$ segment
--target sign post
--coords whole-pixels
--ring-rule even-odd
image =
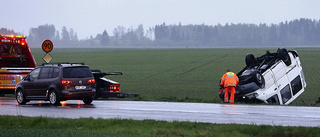
[[[51,52],[53,49],[53,43],[49,40],[45,40],[42,44],[42,50],[47,53],[45,55],[42,59],[47,63],[48,63],[52,60],[52,56],[48,53]]]

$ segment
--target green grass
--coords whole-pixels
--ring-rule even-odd
[[[133,99],[134,100],[160,101],[164,99],[175,101],[196,102],[219,103],[221,102],[217,95],[219,90],[218,81],[228,68],[237,73],[245,66],[244,58],[247,53],[252,53],[256,56],[260,56],[264,54],[267,49],[274,53],[277,48],[263,49],[60,49],[56,48],[50,53],[53,58],[52,62],[85,62],[92,69],[99,69],[106,72],[120,71],[125,74],[121,76],[107,76],[111,79],[121,83],[122,92],[131,93],[138,93],[142,97]],[[299,52],[305,75],[307,83],[307,87],[305,92],[290,105],[302,105],[306,106],[313,105],[320,106],[314,102],[320,97],[320,87],[316,85],[320,82],[320,64],[320,48],[302,48],[300,49],[293,49]],[[32,49],[33,56],[34,55],[38,65],[44,63],[42,59],[44,52],[40,49]],[[288,50],[293,50],[289,48]]]
[[[133,93],[138,93],[142,96],[131,100],[138,100],[159,101],[166,99],[173,101],[202,102],[220,102],[220,99],[216,98],[219,88],[218,83],[221,76],[227,69],[231,69],[235,72],[239,72],[245,65],[244,58],[247,53],[252,53],[257,56],[264,54],[267,49],[120,49],[55,49],[50,53],[53,57],[52,62],[85,62],[92,69],[100,69],[107,72],[120,71],[125,74],[121,76],[109,76],[110,79],[120,82],[121,86],[122,92]],[[319,128],[303,127],[289,127],[258,125],[218,124],[187,122],[179,122],[175,121],[171,122],[148,120],[137,121],[133,120],[80,118],[76,119],[33,117],[11,116],[0,116],[0,137],[13,136],[75,136],[79,137],[84,136],[111,136],[115,137],[130,136],[238,136],[236,137],[267,136],[282,137],[319,136]],[[315,102],[320,95],[318,84],[320,80],[319,74],[320,68],[320,48],[309,49],[296,49],[300,55],[307,83],[307,88],[305,92],[290,105],[301,105],[308,106],[311,104],[318,106]],[[40,49],[31,49],[38,65],[45,62],[41,59],[45,53]],[[277,49],[269,49],[273,52]]]
[[[50,137],[51,136],[75,136],[79,137],[86,136],[110,136],[114,137],[131,136],[197,136],[201,137],[210,136],[227,136],[248,137],[254,136],[258,137],[267,136],[282,137],[319,136],[319,128],[305,127],[285,127],[277,126],[255,125],[222,124],[201,123],[189,122],[179,122],[175,121],[171,122],[148,120],[142,120],[142,121],[123,119],[125,120],[115,119],[103,119],[83,118],[75,119],[55,118],[33,117],[11,116],[0,116],[0,137],[14,136],[18,137],[46,136]]]

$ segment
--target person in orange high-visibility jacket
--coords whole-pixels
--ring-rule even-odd
[[[234,103],[234,101],[235,87],[238,85],[239,81],[239,80],[236,74],[232,72],[230,71],[232,70],[227,70],[227,72],[222,76],[220,84],[222,86],[224,86],[225,90],[224,98],[224,102],[227,102]],[[229,101],[229,97],[228,93],[230,89],[230,99]]]

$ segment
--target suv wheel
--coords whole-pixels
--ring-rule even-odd
[[[87,99],[83,99],[83,102],[86,104],[91,104],[93,100],[92,98],[85,98]]]
[[[60,104],[60,100],[59,100],[55,91],[54,90],[51,90],[50,94],[49,92],[49,100],[52,105],[59,105]]]
[[[265,81],[263,76],[261,75],[262,74],[257,71],[254,71],[252,74],[252,78],[255,83],[261,88],[264,88]]]
[[[27,101],[26,101],[23,91],[20,89],[19,89],[16,94],[16,99],[17,101],[20,105],[25,104],[26,104]]]
[[[246,65],[248,68],[254,63],[255,59],[254,55],[250,53],[246,55],[245,60]]]
[[[286,49],[284,48],[283,48],[279,50],[279,54],[280,58],[287,66],[291,65],[291,60],[289,55]]]

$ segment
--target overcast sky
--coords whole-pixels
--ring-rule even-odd
[[[0,27],[11,29],[17,32],[21,32],[25,35],[29,35],[29,29],[37,27],[46,24],[52,24],[61,32],[63,26],[66,26],[68,30],[72,27],[78,35],[79,39],[89,38],[91,34],[94,37],[105,30],[112,36],[113,29],[120,25],[126,28],[137,28],[138,24],[143,24],[145,30],[156,25],[164,23],[168,25],[181,23],[182,25],[191,24],[197,24],[216,25],[219,23],[223,25],[227,23],[252,23],[256,24],[265,23],[269,24],[273,23],[276,24],[288,20],[288,21],[301,18],[306,18],[320,20],[320,0],[0,0],[1,10]]]

